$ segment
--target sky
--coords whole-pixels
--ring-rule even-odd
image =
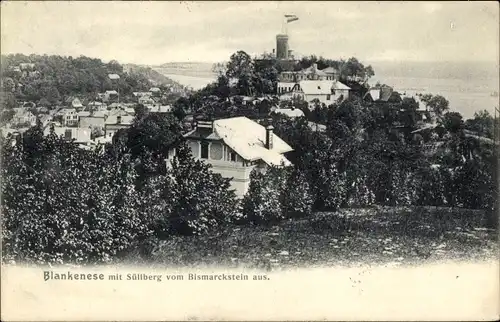
[[[289,24],[290,47],[299,55],[315,54],[334,59],[356,57],[364,62],[389,61],[477,62],[499,62],[499,6],[495,1],[483,2],[257,2],[123,2],[116,1],[62,2],[1,2],[1,54],[15,53],[34,54],[84,55],[108,60],[115,59],[122,63],[130,63],[154,65],[169,62],[215,62],[227,60],[232,53],[242,49],[251,54],[271,52],[275,45],[275,35],[280,32],[284,14],[296,14],[299,20]]]

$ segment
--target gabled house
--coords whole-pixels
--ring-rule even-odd
[[[327,80],[317,81],[305,80],[299,82],[293,89],[294,94],[300,95],[303,100],[307,102],[311,102],[316,99],[328,106],[340,100],[348,99],[349,95],[350,88],[344,84],[338,81],[333,81]]]
[[[382,85],[380,86],[374,87],[367,91],[365,95],[363,96],[363,100],[368,102],[379,103],[394,103],[398,104],[402,103],[401,95],[397,92],[391,87],[387,85]]]
[[[62,123],[66,126],[77,126],[78,124],[78,113],[75,108],[64,108],[59,112],[57,113],[62,115]]]
[[[81,115],[79,116],[79,120],[78,127],[81,128],[88,128],[93,129],[97,128],[102,129],[104,130],[106,117],[107,116],[104,112],[100,111],[95,111],[97,112],[90,113],[87,115]]]
[[[62,136],[65,140],[69,141],[73,141],[74,143],[87,145],[91,142],[91,130],[87,129],[72,127],[54,127],[54,131],[57,136],[60,137]],[[50,125],[44,129],[44,135],[49,135],[51,129]]]
[[[150,113],[168,113],[172,111],[172,109],[170,105],[164,105],[156,104],[154,105],[147,105],[146,107]]]
[[[131,126],[135,116],[130,115],[123,111],[123,113],[114,113],[109,115],[106,119],[104,123],[104,132],[106,138],[112,138],[118,130],[127,128]]]
[[[70,96],[65,99],[66,106],[69,108],[76,109],[78,110],[84,107],[81,101],[77,98],[73,96]]]
[[[150,92],[152,96],[157,96],[155,97],[161,96],[161,89],[157,87],[153,87],[149,89],[149,93]]]
[[[277,108],[273,110],[273,113],[277,114],[281,114],[291,118],[303,117],[304,116],[304,112],[300,109],[296,108]]]
[[[293,150],[291,147],[274,133],[271,125],[265,127],[245,117],[235,117],[210,121],[198,121],[193,130],[185,134],[185,138],[194,158],[204,161],[212,165],[211,171],[221,174],[224,178],[231,178],[231,188],[235,190],[237,196],[241,198],[248,190],[250,182],[250,174],[253,169],[264,172],[269,165],[281,166],[290,164],[284,154]],[[168,166],[175,153],[175,148],[169,152]]]
[[[326,68],[321,70],[322,74],[323,72],[325,76],[324,77],[325,80],[338,80],[339,78],[339,71],[333,67],[328,67]]]
[[[109,90],[105,91],[101,96],[100,94],[100,98],[104,101],[102,102],[108,103],[113,102],[117,102],[119,98],[119,93],[115,90]]]
[[[18,127],[22,126],[26,127],[30,127],[36,125],[37,117],[30,111],[23,108],[17,108],[13,110],[15,110],[15,114],[14,114],[10,123],[14,126]]]
[[[154,101],[150,95],[146,95],[144,96],[140,96],[137,101],[139,102],[137,103],[144,105],[153,104],[154,102]]]

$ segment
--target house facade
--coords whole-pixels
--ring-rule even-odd
[[[272,126],[265,127],[245,117],[230,118],[212,121],[198,122],[192,131],[184,135],[185,138],[194,158],[204,161],[212,165],[211,170],[225,178],[231,178],[231,189],[235,190],[237,197],[242,198],[248,190],[250,183],[250,174],[254,168],[264,172],[269,165],[290,165],[284,154],[293,150],[290,146],[280,138],[274,134]],[[175,153],[175,148],[169,152],[169,159],[167,159],[167,166]]]
[[[30,111],[26,110],[23,108],[19,108],[15,109],[16,113],[14,115],[12,119],[11,124],[17,126],[28,126],[28,127],[36,125],[37,117]]]
[[[63,109],[60,113],[62,114],[63,120],[63,124],[66,126],[77,126],[78,124],[78,112],[73,108],[65,108],[67,109]]]
[[[317,100],[327,106],[339,101],[346,100],[349,96],[350,88],[341,82],[333,80],[304,80],[294,85],[294,86],[290,92],[280,95],[280,100],[300,99],[310,103],[314,100]]]
[[[108,116],[105,121],[104,128],[105,137],[108,138],[112,138],[116,133],[118,131],[121,129],[129,128],[132,124],[134,117],[125,113],[124,114],[120,113],[116,114],[113,114]]]

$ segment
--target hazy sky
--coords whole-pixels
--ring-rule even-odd
[[[316,54],[331,58],[345,58],[354,56],[365,62],[388,60],[415,61],[482,61],[497,62],[499,53],[499,5],[495,2],[273,2],[47,2],[1,2],[1,53],[45,53],[77,56],[82,55],[101,58],[105,60],[116,59],[123,63],[157,64],[175,61],[203,61],[210,62],[227,60],[230,54],[241,49],[253,54],[272,51],[275,45],[275,36],[281,28],[283,14],[297,14],[299,20],[289,24],[290,47],[299,54]]]

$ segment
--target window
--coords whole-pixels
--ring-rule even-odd
[[[331,95],[329,93],[326,98],[326,100],[330,100],[331,99]]]
[[[209,151],[209,143],[207,142],[201,142],[201,158],[204,159],[208,159]]]
[[[230,161],[236,162],[236,153],[232,152],[229,153],[230,157]]]

